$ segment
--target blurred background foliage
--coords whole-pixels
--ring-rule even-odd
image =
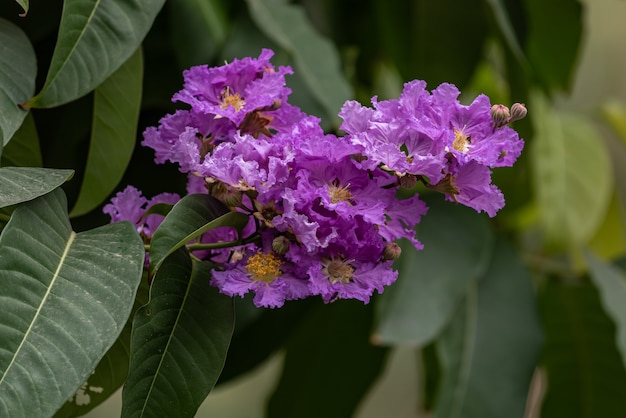
[[[398,282],[368,305],[343,301],[326,306],[318,301],[293,301],[280,310],[257,310],[245,299],[236,301],[237,324],[224,370],[214,391],[197,416],[244,417],[421,417],[621,417],[626,416],[626,263],[626,53],[622,45],[625,34],[613,20],[626,15],[624,1],[582,2],[574,0],[298,0],[166,0],[138,51],[116,70],[123,83],[107,81],[65,102],[50,95],[30,101],[33,109],[2,153],[2,166],[37,166],[75,169],[74,179],[64,185],[75,231],[85,230],[109,222],[100,210],[112,194],[131,183],[150,197],[162,191],[184,193],[185,177],[172,165],[154,166],[152,151],[139,146],[142,131],[178,107],[169,98],[182,87],[182,71],[193,65],[216,65],[239,57],[258,56],[261,47],[275,50],[274,65],[291,65],[296,73],[288,79],[292,103],[321,118],[329,133],[339,127],[338,111],[345,100],[355,98],[366,105],[375,94],[381,99],[397,97],[405,81],[424,79],[431,90],[444,81],[458,85],[467,104],[479,93],[486,93],[494,103],[526,103],[530,114],[514,125],[527,145],[516,167],[496,170],[493,181],[503,190],[507,204],[494,220],[419,189],[431,208],[417,232],[426,249],[418,254],[405,245]],[[33,2],[25,18],[17,2],[0,3],[0,16],[23,29],[34,48],[37,59],[37,93],[45,86],[64,6],[61,0]],[[93,417],[119,414],[115,398],[89,413]],[[108,65],[108,60],[94,53],[95,65]],[[94,401],[83,413],[104,400],[93,394]]]

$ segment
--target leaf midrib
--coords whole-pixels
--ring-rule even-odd
[[[16,364],[16,360],[20,353],[32,330],[34,325],[39,318],[41,312],[49,297],[58,277],[76,235],[75,231],[71,231],[62,255],[59,260],[59,262],[47,289],[19,345],[9,363],[3,375],[0,379],[0,386],[1,386],[13,365]]]
[[[152,379],[139,416],[143,417],[145,413],[151,397],[151,393],[155,386],[156,381],[161,369],[170,345],[173,339],[177,329],[192,286],[192,282],[194,275],[194,264],[192,263],[190,271],[189,281],[187,283],[184,296],[173,325],[166,344],[162,353],[161,358]]]

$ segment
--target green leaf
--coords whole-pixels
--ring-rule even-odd
[[[353,97],[353,90],[342,73],[340,60],[337,51],[331,42],[316,31],[300,6],[289,4],[284,0],[246,0],[250,11],[250,15],[262,32],[291,54],[295,63],[295,69],[304,79],[312,95],[316,97],[336,126],[340,125],[340,120],[337,115],[345,101]]]
[[[125,382],[128,375],[130,360],[130,346],[133,315],[140,307],[148,303],[148,296],[149,288],[147,277],[142,277],[131,315],[118,338],[101,360],[89,378],[81,387],[55,414],[53,418],[60,418],[82,416],[86,414],[102,403],[121,388]]]
[[[85,174],[78,198],[69,216],[78,216],[89,212],[99,205],[115,188],[121,179],[130,160],[135,146],[137,126],[141,102],[143,65],[141,49],[138,49],[123,65],[95,90],[94,101],[94,111],[90,145]]]
[[[540,0],[526,0],[525,3],[528,16],[528,35],[525,46],[530,64],[537,79],[546,87],[557,90],[569,90],[573,82],[583,31],[583,6],[579,0],[558,0],[547,2]]]
[[[388,54],[398,68],[402,78],[407,81],[417,78],[425,80],[432,89],[445,81],[459,85],[467,84],[483,54],[484,42],[488,33],[488,22],[482,6],[482,0],[468,0],[460,2],[456,0],[425,0],[410,2],[403,0],[377,0],[375,4],[376,22],[380,24],[379,32],[383,42],[383,51]],[[470,21],[473,30],[467,30]]]
[[[503,39],[512,55],[520,66],[524,68],[528,68],[528,62],[520,44],[520,42],[516,34],[510,17],[503,0],[485,0],[486,3],[490,10],[496,25],[500,32]]]
[[[609,102],[602,107],[602,115],[604,119],[611,127],[621,138],[626,145],[626,107],[624,104],[617,102]]]
[[[67,215],[66,198],[60,189],[18,207],[0,236],[0,276],[3,282],[0,292],[0,302],[5,313],[1,318],[0,335],[0,416],[21,417],[38,417],[51,416],[88,378],[102,357],[118,337],[129,316],[142,271],[144,250],[143,245],[133,226],[127,222],[112,224],[77,234],[72,231]]]
[[[267,418],[295,417],[302,418],[343,418],[352,416],[362,398],[379,375],[384,365],[387,349],[373,346],[369,342],[369,335],[373,314],[373,306],[350,300],[343,300],[327,305],[321,305],[305,319],[286,345],[285,361],[281,378],[275,391],[269,400]]]
[[[620,203],[623,222],[626,223],[626,108],[622,103],[613,102],[605,105],[602,110],[602,114],[605,120],[618,135],[621,141],[609,135],[605,138],[610,152],[616,185],[617,196]]]
[[[541,418],[575,418],[620,417],[626,416],[626,404],[623,397],[626,392],[626,371],[619,353],[615,346],[615,326],[603,311],[596,289],[587,282],[577,285],[560,283],[550,280],[541,291],[540,298],[546,338],[543,356],[543,363],[547,376],[547,390],[542,407]]]
[[[602,304],[606,313],[613,321],[616,327],[616,334],[617,346],[621,354],[625,366],[626,364],[626,275],[624,271],[610,264],[604,262],[589,252],[585,252],[585,258],[588,264],[590,276],[599,291]]]
[[[590,124],[581,116],[553,110],[542,96],[535,95],[530,106],[532,118],[536,134],[529,150],[532,164],[533,177],[541,224],[544,229],[546,244],[549,249],[558,250],[586,243],[593,235],[603,219],[610,201],[613,180],[610,158],[603,140]]]
[[[240,230],[247,224],[249,217],[243,213],[231,212],[219,201],[209,195],[199,194],[192,194],[184,197],[175,205],[157,229],[153,235],[150,248],[151,273],[156,272],[160,265],[167,257],[178,249],[209,230],[224,226],[232,226]]]
[[[133,322],[133,332],[131,344],[131,362],[129,376],[123,392],[122,417],[193,417],[199,406],[213,387],[223,367],[234,326],[233,299],[219,293],[217,289],[209,285],[212,265],[191,260],[185,251],[181,250],[166,259],[151,285],[150,302],[138,311]]]
[[[194,65],[205,64],[212,61],[226,39],[229,23],[221,0],[173,0],[168,3],[169,9],[169,15],[171,19],[172,41],[176,45],[175,52],[178,58],[179,64],[182,68],[188,68]]]
[[[261,364],[273,354],[280,350],[303,319],[315,306],[315,302],[312,298],[287,303],[279,309],[261,309],[254,306],[251,297],[235,298],[236,316],[237,320],[235,332],[228,353],[228,358],[218,384],[221,384],[245,374]],[[251,319],[247,325],[243,320],[245,313],[244,309],[255,310],[247,314],[248,318],[255,314],[259,316],[256,320]],[[249,349],[254,346],[254,350]]]
[[[0,169],[0,207],[12,205],[27,201],[43,195],[58,187],[73,176],[73,170],[20,167],[4,167]]]
[[[7,20],[0,18],[0,139],[0,151],[9,141],[15,132],[20,126],[28,112],[18,106],[28,100],[35,93],[36,58],[34,50],[25,33],[19,28]]]
[[[438,194],[435,199],[427,199],[429,212],[417,228],[418,238],[424,245],[424,249],[418,252],[410,245],[402,245],[403,252],[398,263],[399,277],[396,283],[386,289],[379,299],[375,337],[376,341],[389,344],[402,344],[407,343],[421,345],[428,343],[437,336],[453,316],[454,311],[468,286],[478,280],[486,272],[493,249],[494,236],[485,217],[466,207],[446,202]]]
[[[21,15],[20,13],[20,17],[24,17],[27,15],[29,8],[29,0],[16,0],[19,5],[23,8],[24,11]]]
[[[524,416],[528,387],[539,358],[542,341],[542,332],[530,275],[513,250],[502,240],[498,240],[496,244],[491,264],[483,279],[469,287],[464,301],[450,325],[445,331],[437,344],[444,374],[434,417],[454,418],[458,417],[495,418]]]
[[[53,107],[72,101],[92,91],[121,66],[137,50],[148,31],[165,0],[65,0],[58,38],[44,87],[37,95],[26,103],[26,107]]]
[[[13,136],[11,140],[2,151],[1,166],[41,167],[43,163],[37,131],[32,113],[28,113],[23,123]]]

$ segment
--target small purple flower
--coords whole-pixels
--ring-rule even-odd
[[[158,214],[152,214],[144,216],[147,210],[155,204],[163,203],[172,205],[181,199],[179,195],[171,193],[162,193],[154,197],[150,200],[146,199],[139,190],[132,186],[128,186],[123,191],[119,192],[111,199],[111,203],[104,206],[103,212],[111,217],[111,222],[128,221],[134,224],[138,233],[145,237],[151,237],[154,232],[162,221],[164,217]]]
[[[281,104],[292,91],[285,86],[284,75],[293,73],[290,67],[279,67],[277,72],[269,60],[274,54],[272,50],[264,49],[257,59],[253,58],[236,59],[230,63],[219,67],[197,66],[185,71],[183,75],[185,80],[184,89],[174,95],[173,100],[189,104],[194,111],[230,120],[238,127],[244,120],[247,114],[256,110],[269,109]]]
[[[475,161],[471,161],[464,165],[452,164],[448,180],[455,192],[446,195],[447,199],[470,207],[474,209],[478,212],[484,211],[491,217],[495,216],[497,211],[501,209],[504,205],[504,197],[502,193],[495,185],[491,184],[491,171],[488,167],[481,165]]]
[[[304,298],[310,295],[306,280],[294,274],[294,265],[288,262],[271,250],[264,251],[255,246],[250,246],[242,250],[243,254],[239,260],[231,264],[226,264],[223,270],[213,270],[211,284],[219,288],[221,293],[231,296],[242,296],[251,291],[255,293],[254,302],[256,306],[273,308],[282,306],[286,300],[291,300]]]

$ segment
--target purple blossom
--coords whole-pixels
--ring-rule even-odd
[[[172,205],[180,200],[180,196],[173,193],[162,193],[149,200],[145,198],[139,190],[132,186],[127,186],[124,190],[119,192],[111,199],[111,203],[104,206],[103,212],[111,217],[111,222],[129,221],[135,225],[137,232],[146,237],[151,237],[154,232],[162,221],[164,217],[156,213],[144,216],[147,210],[155,204],[163,203]]]
[[[291,90],[285,86],[284,75],[293,73],[290,67],[279,67],[277,72],[269,60],[274,54],[272,50],[264,49],[257,59],[252,58],[236,59],[231,63],[218,67],[196,66],[184,72],[184,89],[174,95],[173,100],[179,101],[189,104],[194,111],[205,114],[209,114],[232,121],[238,128],[249,112],[262,109],[271,108],[285,101]]]
[[[191,107],[161,118],[158,127],[146,128],[142,145],[154,148],[156,163],[173,162],[187,175],[187,193],[208,193],[234,210],[250,216],[243,232],[227,226],[209,231],[196,241],[202,243],[233,242],[232,248],[194,250],[194,256],[212,261],[217,265],[210,282],[228,296],[242,296],[252,291],[256,306],[281,307],[286,301],[319,294],[326,303],[339,298],[353,298],[367,303],[375,291],[380,293],[398,278],[390,259],[400,254],[389,249],[399,237],[409,240],[419,251],[423,246],[415,236],[415,229],[428,209],[416,193],[405,199],[398,198],[400,187],[411,187],[416,181],[445,194],[447,199],[493,215],[504,206],[504,196],[491,181],[491,168],[512,165],[521,153],[524,144],[515,131],[494,119],[489,99],[481,94],[467,106],[459,102],[460,91],[447,82],[428,92],[425,81],[417,80],[405,84],[398,99],[381,100],[373,96],[370,108],[355,101],[346,101],[340,112],[344,137],[324,133],[319,120],[287,102],[291,90],[285,86],[285,75],[293,73],[290,67],[275,68],[270,62],[273,52],[264,48],[258,58],[246,57],[219,67],[197,66],[184,72],[184,88],[172,98]],[[131,220],[144,237],[149,238],[163,218],[159,215],[143,215],[156,202],[174,203],[179,197],[168,193],[146,200],[137,189],[130,187],[118,194],[104,210],[114,220]]]

